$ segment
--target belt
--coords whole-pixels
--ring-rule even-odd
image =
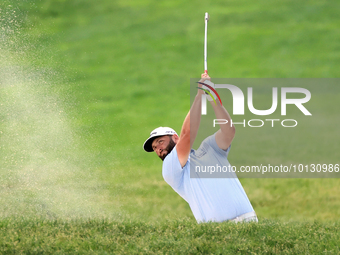
[[[236,217],[228,221],[236,222],[234,223],[241,222],[247,222],[251,221],[258,222],[257,216],[255,212],[256,211],[251,211],[253,212],[246,213]]]

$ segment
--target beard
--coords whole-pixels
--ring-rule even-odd
[[[170,140],[168,145],[165,149],[166,152],[168,152],[163,155],[159,156],[162,160],[163,162],[165,158],[171,151],[172,151],[176,144],[172,139],[172,137],[170,137]]]

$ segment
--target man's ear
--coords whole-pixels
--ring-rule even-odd
[[[179,136],[176,134],[175,133],[172,137],[172,139],[177,145],[177,143],[179,140]]]

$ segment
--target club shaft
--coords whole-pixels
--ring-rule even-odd
[[[204,45],[204,72],[207,73],[208,73],[207,62],[207,34],[208,18],[208,13],[205,13],[205,30]]]

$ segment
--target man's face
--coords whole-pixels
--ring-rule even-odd
[[[153,142],[152,143],[152,147],[153,149],[156,153],[162,160],[162,162],[165,158],[172,150],[175,146],[177,144],[173,141],[172,136],[165,135],[167,136],[164,136],[155,138]]]

